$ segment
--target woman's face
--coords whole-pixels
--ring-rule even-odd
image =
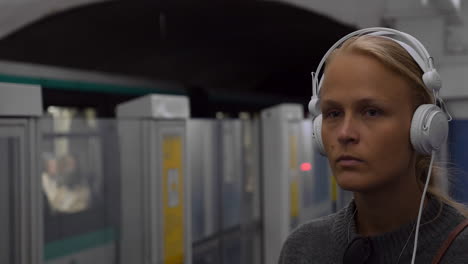
[[[387,68],[377,60],[370,56],[351,52],[341,52],[334,57],[327,66],[321,92],[321,109],[323,117],[322,138],[332,171],[338,184],[344,189],[357,192],[370,192],[391,186],[409,177],[414,167],[414,153],[410,141],[410,127],[413,111],[413,106],[410,87],[405,79]]]

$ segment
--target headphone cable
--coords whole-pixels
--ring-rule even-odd
[[[417,220],[415,238],[414,246],[411,264],[414,264],[416,255],[417,247],[419,232],[420,222],[424,203],[427,190],[431,175],[433,162],[435,157],[435,150],[433,150],[431,154],[431,159],[425,185],[421,198],[420,206]]]

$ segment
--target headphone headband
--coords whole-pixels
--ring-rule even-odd
[[[319,64],[315,72],[312,73],[313,83],[312,97],[318,99],[319,86],[318,78],[325,62],[331,53],[342,44],[350,38],[357,36],[368,35],[381,36],[392,40],[396,42],[406,50],[407,50],[421,68],[424,73],[428,72],[434,69],[433,67],[432,58],[424,46],[414,37],[406,33],[393,29],[381,27],[373,27],[355,31],[346,35],[336,42],[325,54]],[[399,37],[403,42],[394,38],[395,36]]]

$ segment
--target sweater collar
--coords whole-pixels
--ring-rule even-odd
[[[414,242],[416,220],[401,226],[398,230],[378,235],[369,237],[373,247],[374,255],[376,255],[387,263],[396,263],[400,254],[408,255],[412,253]],[[457,213],[454,209],[444,204],[438,200],[429,196],[428,202],[423,211],[421,218],[421,225],[419,231],[418,248],[423,247],[428,244],[434,243],[434,239],[444,233],[453,223],[451,215],[456,215]],[[347,247],[349,242],[360,235],[356,233],[356,224],[354,216],[356,206],[353,199],[349,205],[337,213],[337,215],[332,232],[337,245],[344,251]]]

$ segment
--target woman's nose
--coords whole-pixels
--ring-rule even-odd
[[[359,142],[358,124],[357,123],[350,114],[345,114],[345,117],[343,118],[338,131],[338,141],[342,144],[348,144],[352,143],[355,144]]]

